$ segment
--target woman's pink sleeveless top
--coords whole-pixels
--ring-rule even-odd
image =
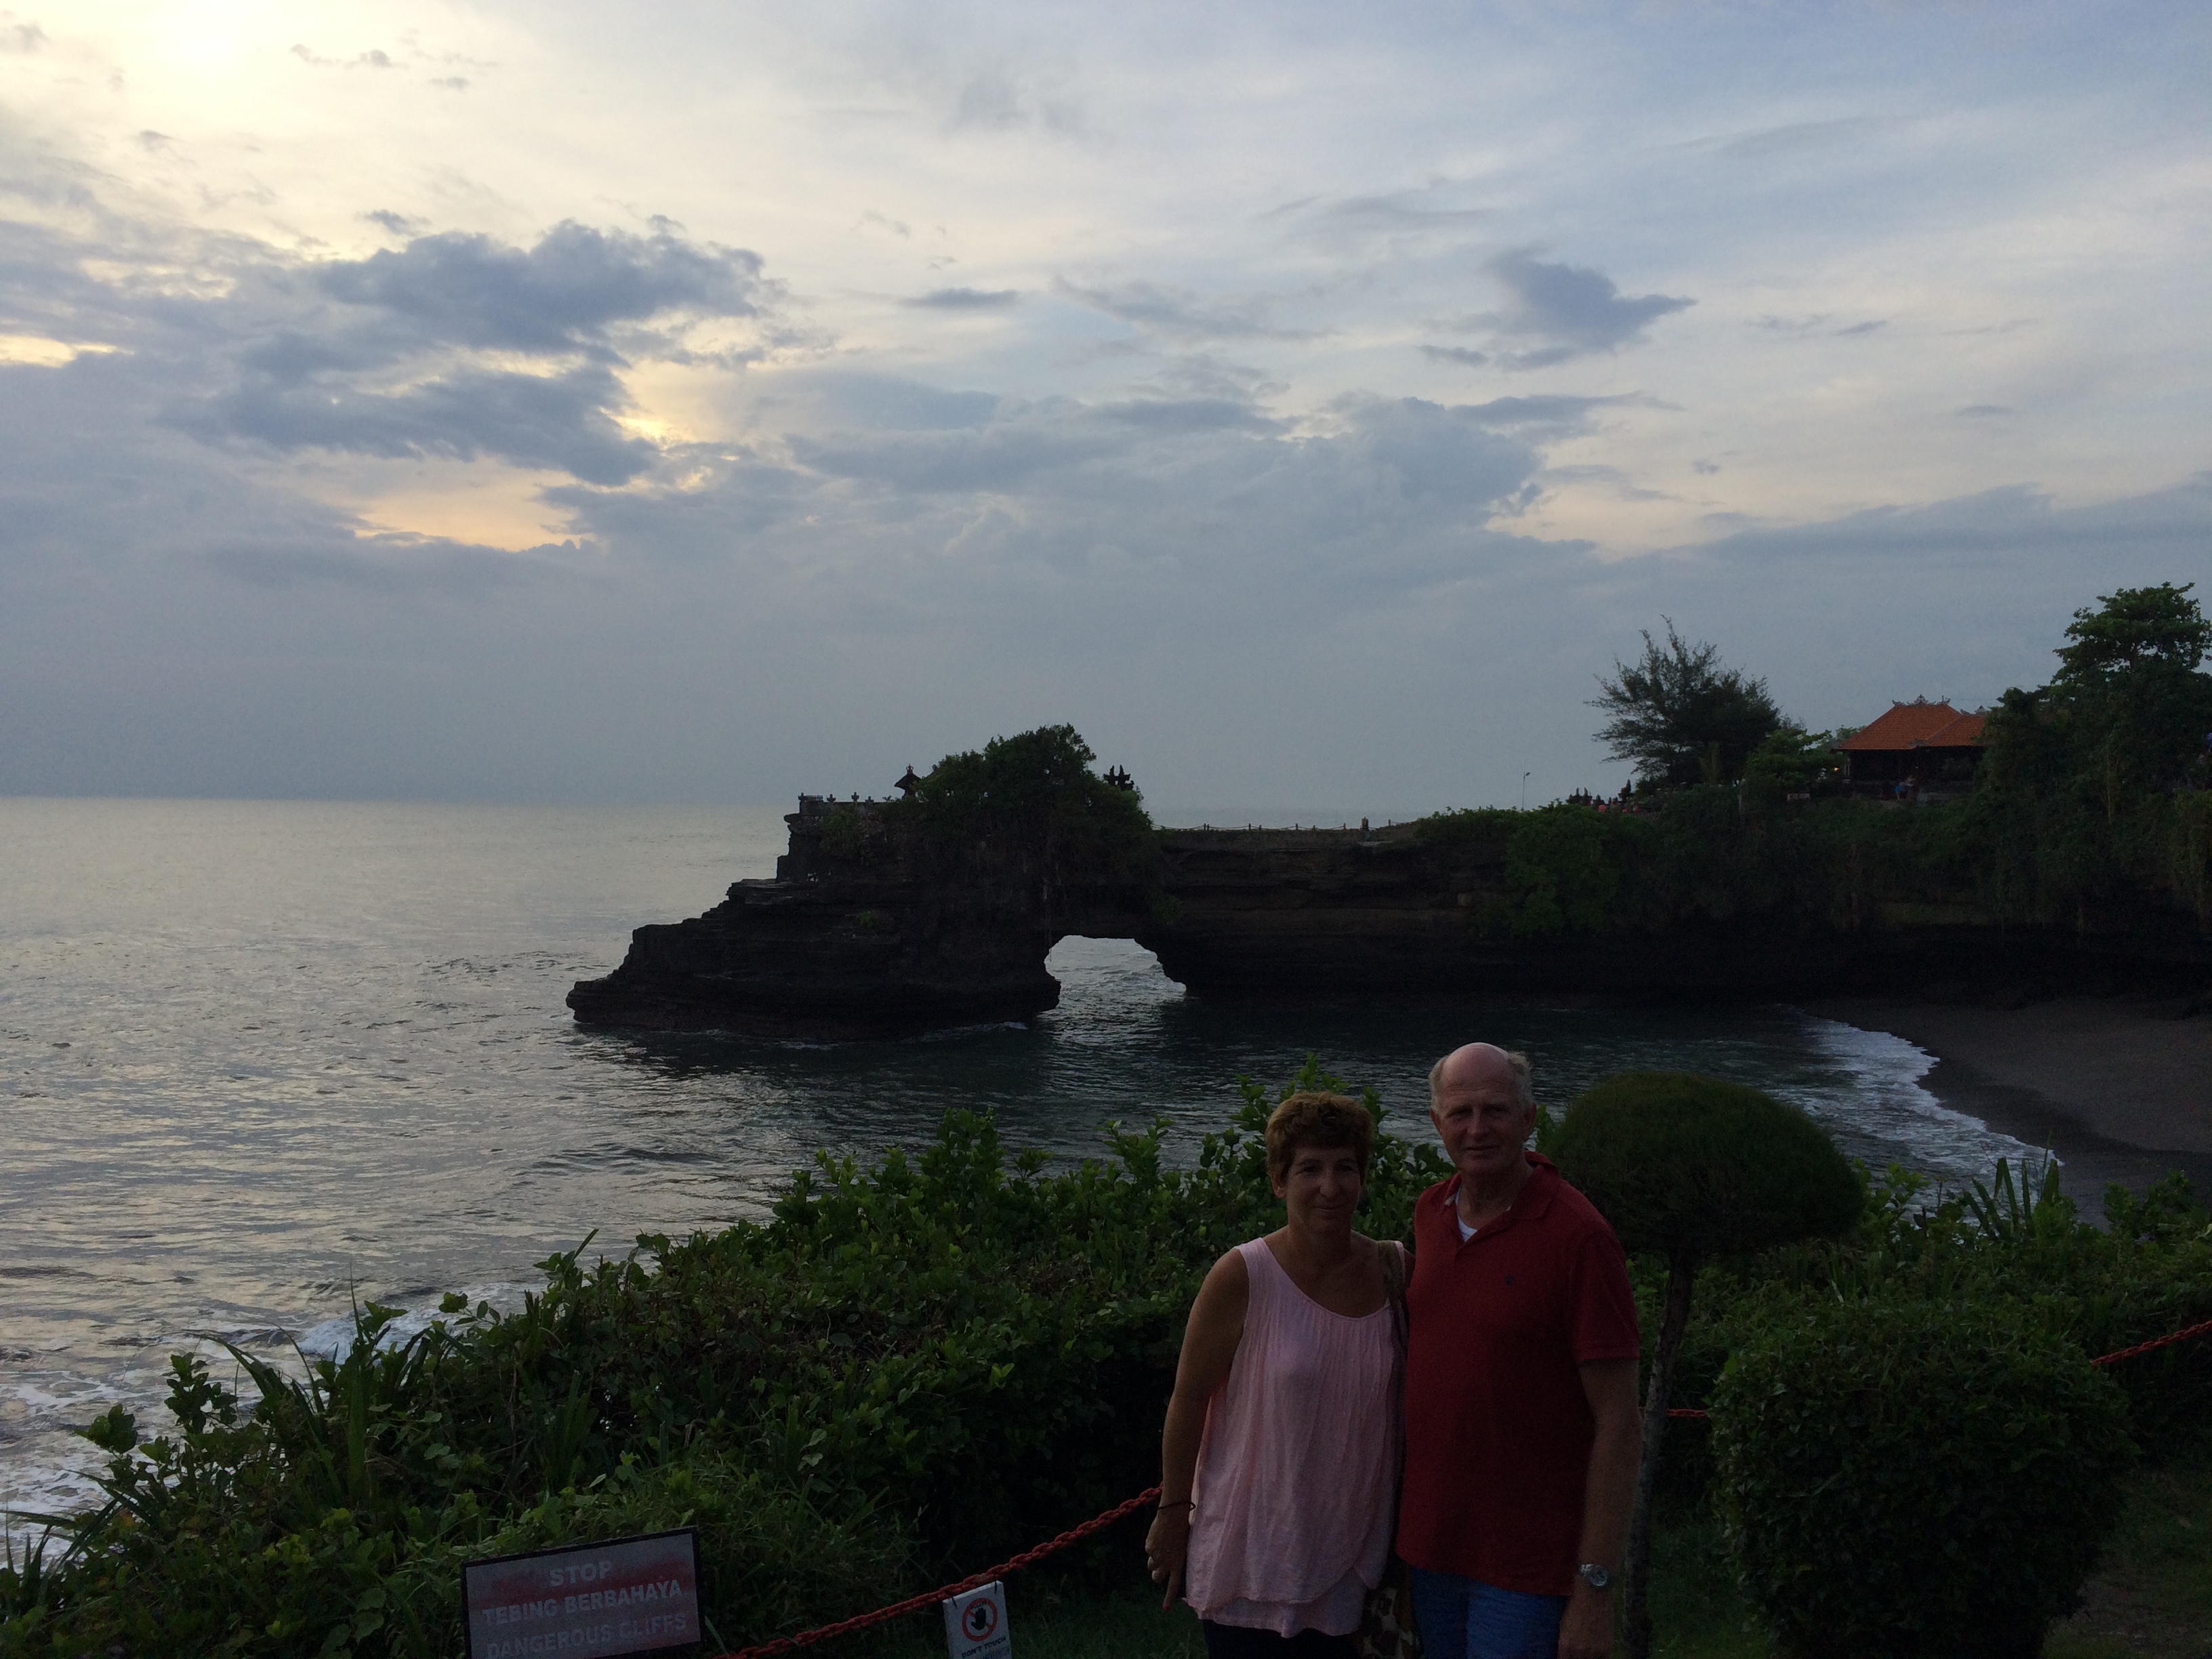
[[[1304,1627],[1341,1636],[1358,1628],[1366,1591],[1380,1580],[1388,1559],[1401,1455],[1401,1363],[1389,1306],[1359,1318],[1330,1312],[1299,1290],[1262,1239],[1240,1245],[1250,1287],[1243,1331],[1229,1376],[1209,1402],[1193,1492],[1194,1508],[1185,1575],[1187,1599],[1204,1619],[1290,1636]]]

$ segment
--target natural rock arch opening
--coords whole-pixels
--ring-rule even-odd
[[[1103,933],[1061,934],[1048,952],[1042,966],[1061,986],[1058,1009],[1064,1013],[1092,1006],[1119,1006],[1177,1000],[1182,997],[1186,988],[1166,975],[1157,954],[1128,935]]]

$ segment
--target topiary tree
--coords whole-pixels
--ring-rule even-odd
[[[1648,1602],[1651,1503],[1676,1360],[1688,1319],[1696,1273],[1706,1261],[1846,1231],[1856,1219],[1864,1197],[1859,1179],[1826,1133],[1802,1112],[1754,1088],[1687,1073],[1639,1071],[1607,1077],[1574,1102],[1550,1142],[1548,1156],[1612,1224],[1626,1250],[1663,1255],[1668,1268],[1664,1313],[1644,1403],[1642,1451],[1622,1589],[1629,1659],[1649,1659],[1651,1637]]]
[[[2033,1659],[2051,1620],[2071,1610],[2122,1504],[2121,1478],[2135,1457],[2122,1390],[2072,1342],[2042,1327],[2033,1310],[1977,1297],[1958,1302],[1893,1301],[1809,1304],[1796,1317],[1777,1322],[1732,1355],[1713,1396],[1717,1503],[1743,1586],[1785,1652],[1802,1659]]]

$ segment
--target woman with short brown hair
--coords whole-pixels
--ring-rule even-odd
[[[1148,1563],[1171,1601],[1180,1589],[1202,1619],[1209,1659],[1330,1659],[1350,1655],[1368,1590],[1380,1580],[1388,1560],[1400,1453],[1402,1330],[1395,1310],[1405,1277],[1402,1251],[1352,1231],[1373,1148],[1374,1119],[1358,1100],[1318,1091],[1293,1094],[1275,1109],[1266,1128],[1270,1179],[1287,1212],[1285,1226],[1225,1254],[1207,1274],[1192,1308],[1164,1431],[1162,1501],[1146,1542]]]

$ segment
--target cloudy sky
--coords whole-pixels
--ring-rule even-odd
[[[120,3],[0,10],[0,793],[779,802],[800,788],[880,791],[904,764],[1045,721],[1071,720],[1171,809],[1394,814],[1619,782],[1591,738],[1593,680],[1666,616],[1758,674],[1808,725],[1856,724],[1915,694],[1974,704],[2045,677],[2068,614],[2118,585],[2212,576],[2212,10],[2176,4],[1012,4]]]

